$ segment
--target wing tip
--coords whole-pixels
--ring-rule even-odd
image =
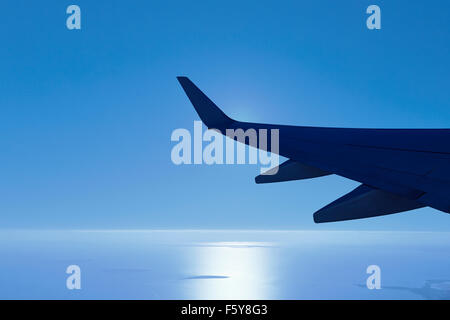
[[[333,222],[331,221],[327,221],[322,217],[320,216],[319,211],[313,214],[313,219],[314,223],[319,224],[329,222]]]

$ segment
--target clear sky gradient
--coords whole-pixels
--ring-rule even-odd
[[[231,117],[245,121],[317,126],[409,128],[450,128],[450,26],[450,1],[321,0],[315,1],[27,1],[3,2],[0,17],[0,129],[0,228],[156,228],[293,229],[450,230],[450,215],[427,208],[385,217],[323,225],[313,224],[312,213],[356,187],[358,183],[334,176],[312,180],[263,185],[253,183],[260,167],[254,165],[174,165],[171,161],[171,132],[177,128],[191,129],[198,117],[176,80],[177,75],[187,75]],[[65,27],[66,9],[71,3],[81,6],[82,29],[70,31]],[[382,30],[371,31],[366,28],[366,8],[371,4],[380,5],[382,14]]]

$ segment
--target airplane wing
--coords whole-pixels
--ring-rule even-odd
[[[361,186],[315,213],[313,218],[317,223],[365,218],[401,212],[428,206],[450,213],[450,129],[358,129],[293,126],[240,122],[228,117],[199,89],[186,77],[178,77],[179,82],[202,120],[209,129],[216,129],[223,133],[228,129],[269,129],[279,129],[279,154],[289,159],[278,167],[278,173],[274,175],[261,175],[254,180],[258,183],[268,183],[312,178],[332,174],[336,174],[360,182]],[[257,148],[268,149],[264,145]]]

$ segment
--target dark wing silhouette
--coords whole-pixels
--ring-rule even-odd
[[[450,214],[450,129],[360,129],[293,126],[240,122],[230,118],[186,77],[177,77],[201,119],[209,129],[216,129],[224,133],[226,129],[268,129],[279,129],[279,154],[289,159],[278,167],[278,172],[274,175],[263,175],[256,177],[256,183],[268,183],[304,179],[335,174],[360,182],[361,186],[315,213],[314,220],[319,223],[365,218],[401,212],[428,206]],[[256,146],[263,149],[269,149],[264,146]]]

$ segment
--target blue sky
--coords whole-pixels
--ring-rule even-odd
[[[450,216],[432,209],[424,209],[392,216],[316,226],[311,218],[313,212],[356,187],[357,183],[339,177],[257,186],[252,179],[260,172],[256,165],[234,166],[175,166],[170,159],[172,129],[191,128],[198,117],[176,81],[176,75],[187,75],[233,118],[250,121],[302,125],[350,127],[450,128],[449,1],[316,1],[74,1],[9,1],[2,6],[0,35],[2,42],[0,53],[0,151],[0,228],[233,228],[405,230],[450,230]],[[371,31],[365,27],[366,7],[371,4],[380,5],[382,13],[382,30]],[[81,7],[82,30],[68,31],[65,25],[66,7],[74,3]]]

